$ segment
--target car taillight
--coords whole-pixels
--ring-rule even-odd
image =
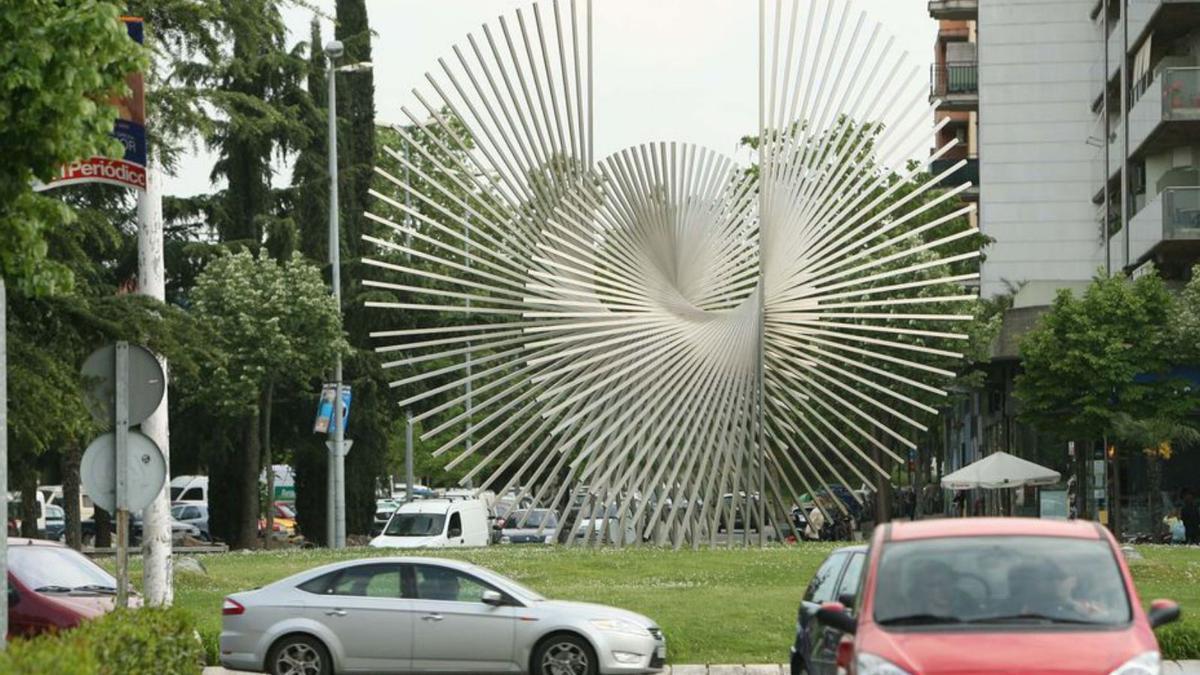
[[[244,606],[237,602],[229,598],[225,598],[222,609],[222,615],[242,615],[245,611]]]

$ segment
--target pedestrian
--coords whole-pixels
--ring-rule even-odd
[[[1200,544],[1200,509],[1198,509],[1195,499],[1195,495],[1190,490],[1184,492],[1183,501],[1183,505],[1180,512],[1180,519],[1182,520],[1185,532],[1186,542],[1189,544]]]
[[[822,531],[824,528],[826,519],[819,505],[814,500],[814,505],[808,514],[807,521],[807,526],[805,530],[805,534],[808,539],[814,541],[820,541]]]

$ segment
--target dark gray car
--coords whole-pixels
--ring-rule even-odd
[[[554,543],[557,534],[558,520],[557,514],[553,511],[548,509],[515,510],[504,518],[500,539],[500,544],[547,544]]]

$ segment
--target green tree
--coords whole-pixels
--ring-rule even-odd
[[[214,259],[201,274],[191,295],[197,318],[209,326],[226,360],[211,367],[196,394],[215,416],[233,421],[238,431],[231,448],[225,447],[208,460],[212,475],[213,531],[241,548],[254,547],[260,510],[258,480],[262,467],[272,463],[271,415],[276,388],[305,387],[327,367],[338,353],[347,351],[339,314],[316,268],[297,254],[280,264],[261,251],[257,256],[244,252]]]
[[[272,157],[286,154],[306,141],[307,130],[301,118],[303,95],[300,84],[306,65],[298,49],[290,51],[286,48],[287,31],[280,12],[281,0],[243,0],[223,3],[222,24],[232,37],[231,47],[201,78],[208,83],[207,97],[223,114],[205,140],[219,155],[213,170],[213,180],[224,179],[227,184],[210,216],[223,242],[244,245],[254,250],[265,243],[277,257],[284,260],[295,247],[295,224],[281,209],[280,197],[272,187]]]
[[[1166,328],[1173,302],[1162,280],[1153,274],[1131,282],[1123,277],[1097,278],[1079,298],[1067,290],[1060,291],[1050,310],[1021,342],[1020,349],[1024,371],[1016,380],[1016,395],[1022,402],[1021,417],[1040,429],[1076,439],[1091,438],[1115,431],[1118,415],[1124,413],[1136,419],[1154,418],[1172,401],[1174,386],[1164,378],[1145,378],[1138,375],[1165,375],[1170,365],[1170,337]]]
[[[103,0],[30,0],[8,4],[0,15],[0,43],[5,46],[0,62],[0,143],[5,153],[0,183],[0,273],[17,287],[45,291],[69,287],[70,273],[62,266],[46,260],[45,230],[71,221],[71,213],[59,200],[31,192],[33,180],[47,181],[54,177],[62,164],[95,155],[119,156],[123,148],[110,134],[116,113],[111,100],[126,92],[125,77],[148,63],[141,48],[129,38],[120,19],[120,4]]]
[[[299,235],[299,250],[316,263],[328,260],[329,192],[327,114],[327,85],[325,59],[319,22],[315,16],[311,22],[306,81],[307,96],[303,108],[303,118],[308,130],[308,140],[298,154],[292,175],[291,192]]]
[[[342,76],[338,83],[337,102],[339,117],[339,204],[341,212],[341,234],[346,259],[359,258],[362,247],[360,235],[366,231],[364,213],[372,200],[368,194],[374,180],[374,168],[376,160],[376,139],[374,85],[372,71],[362,71]],[[371,36],[365,0],[336,0],[335,38],[343,43],[345,51],[340,63],[350,64],[371,61]]]

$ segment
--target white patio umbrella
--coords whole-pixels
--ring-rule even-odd
[[[1012,488],[1056,484],[1062,479],[1058,472],[1026,460],[999,451],[943,477],[941,481],[942,487],[955,490],[963,490],[979,488],[990,489]]]

